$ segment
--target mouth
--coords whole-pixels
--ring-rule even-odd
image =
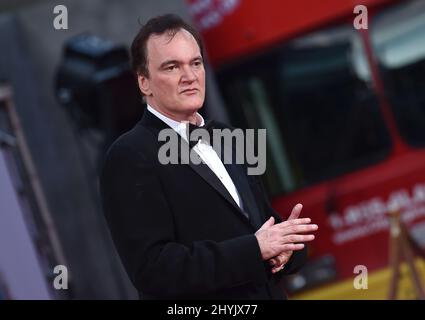
[[[196,88],[188,88],[190,89],[186,89],[180,92],[182,94],[191,95],[197,93],[199,90]]]

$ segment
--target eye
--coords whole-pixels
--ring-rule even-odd
[[[176,65],[170,65],[166,67],[165,70],[168,71],[172,71],[178,68],[177,67]]]
[[[201,60],[196,60],[198,61],[194,61],[193,64],[195,67],[199,67],[203,64]]]

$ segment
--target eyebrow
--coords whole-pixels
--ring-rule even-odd
[[[161,69],[169,65],[174,64],[179,64],[182,62],[178,60],[167,60],[162,63],[161,63],[160,67]],[[198,56],[194,58],[189,62],[193,62],[197,60],[203,61],[203,60],[202,56]]]
[[[160,65],[160,67],[161,69],[167,66],[168,65],[175,64],[179,64],[179,61],[177,60],[168,60],[164,62]]]

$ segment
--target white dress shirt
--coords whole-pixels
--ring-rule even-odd
[[[193,147],[194,151],[198,154],[204,163],[212,170],[222,183],[228,191],[238,206],[242,208],[241,200],[238,192],[233,182],[221,160],[215,151],[209,143],[202,140],[199,140],[197,144]],[[187,131],[187,123],[183,122],[179,122],[172,119],[162,114],[156,110],[148,104],[147,107],[148,110],[168,125],[180,135],[184,139],[188,142]],[[197,115],[201,120],[200,126],[203,126],[205,122],[202,116],[198,112]]]

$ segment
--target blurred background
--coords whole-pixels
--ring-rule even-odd
[[[425,299],[425,0],[296,0],[93,0],[89,1],[1,0],[0,8],[0,299],[137,299],[137,293],[130,283],[118,258],[101,211],[97,180],[102,158],[110,143],[138,121],[145,108],[129,66],[128,49],[141,24],[157,14],[175,13],[194,24],[201,32],[206,46],[207,94],[203,115],[244,128],[267,128],[267,171],[263,179],[273,205],[283,217],[287,217],[294,204],[304,203],[303,214],[310,216],[321,227],[309,249],[309,262],[298,274],[288,277],[284,284],[292,299]],[[364,29],[356,29],[352,23],[360,14],[352,12],[358,3],[367,6],[367,17],[362,13]],[[59,277],[62,288],[67,281],[67,289],[55,289]],[[67,272],[55,270],[56,265],[65,265]],[[66,12],[67,20],[57,18]]]

